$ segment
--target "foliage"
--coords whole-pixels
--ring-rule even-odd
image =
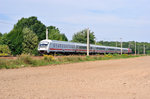
[[[44,55],[44,60],[49,61],[54,61],[55,60],[54,56],[50,55]]]
[[[27,28],[28,28],[34,32],[38,37],[39,41],[45,39],[45,35],[46,37],[45,33],[46,27],[42,22],[41,24],[41,20],[40,22],[37,18],[38,17],[32,16],[28,18],[23,18],[18,21],[16,25],[15,25],[13,30],[16,29],[24,30],[22,29]]]
[[[32,35],[32,37],[34,32],[34,35],[35,33],[34,38],[36,34],[38,38],[38,42],[46,38],[46,26],[34,16],[32,16],[28,18],[22,18],[15,24],[13,28],[8,34],[6,33],[2,35],[2,33],[0,33],[0,44],[3,44],[8,45],[13,55],[18,55],[22,54],[24,45],[23,46],[24,41],[23,43],[25,37],[24,34],[25,34],[23,29],[25,28],[29,28],[30,30],[30,34],[28,31],[28,35]],[[49,39],[58,40],[66,41],[68,40],[66,36],[64,35],[66,34],[60,34],[60,33],[59,29],[53,26],[49,26],[48,28],[50,33],[49,35]],[[35,51],[35,48],[33,52],[32,50],[32,53],[37,54],[37,48]],[[26,42],[26,44],[29,44],[29,42]]]
[[[10,56],[10,54],[4,53],[0,53],[0,57],[3,57]]]
[[[0,31],[0,39],[3,35]]]
[[[49,39],[54,40],[64,41],[68,41],[67,36],[66,38],[65,34],[61,34],[59,30],[59,29],[54,26],[49,26],[47,27],[48,29],[49,34],[48,37]]]
[[[7,40],[9,40],[8,42],[8,46],[9,46],[11,50],[13,55],[17,55],[22,53],[23,49],[22,43],[23,39],[23,29],[27,27],[28,28],[34,32],[39,38],[39,40],[41,40],[45,38],[45,29],[46,29],[45,25],[41,23],[41,22],[37,20],[37,17],[31,17],[27,18],[22,18],[22,19],[18,21],[16,25],[14,25],[14,28],[9,32],[7,36]]]
[[[83,60],[83,58],[79,56],[65,56],[57,58],[57,61],[65,63],[72,62],[78,62]]]
[[[17,61],[21,63],[30,64],[34,63],[33,62],[32,58],[31,58],[30,54],[22,54],[19,56],[17,56]]]
[[[3,45],[8,45],[10,41],[7,39],[7,33],[5,33],[1,35],[0,38],[0,44]]]
[[[10,68],[20,68],[30,66],[37,67],[35,66],[51,65],[53,64],[54,65],[58,64],[71,63],[86,61],[104,60],[113,59],[127,58],[134,57],[138,57],[139,55],[136,56],[124,54],[125,55],[114,55],[110,54],[106,56],[107,55],[102,56],[98,55],[98,56],[73,56],[59,57],[56,59],[54,59],[54,57],[50,55],[44,55],[44,58],[39,60],[36,60],[32,59],[32,56],[28,54],[21,54],[23,55],[19,55],[16,60],[6,60],[0,59],[0,69],[3,68],[9,69]]]
[[[2,59],[0,59],[0,69],[5,68],[6,65],[7,67],[7,63],[6,60]]]
[[[23,38],[22,29],[18,28],[17,29],[13,29],[9,34],[8,32],[7,39],[11,40],[10,41],[10,43],[8,45],[11,50],[12,54],[15,55],[23,53],[22,52],[22,44]]]
[[[23,40],[22,45],[23,49],[23,53],[28,54],[33,54],[34,49],[37,49],[38,43],[38,38],[36,34],[31,30],[28,28],[24,28],[23,31]]]
[[[87,30],[83,30],[74,34],[72,40],[73,42],[86,43],[87,41]],[[90,44],[94,44],[95,42],[94,38],[95,40],[95,37],[94,32],[90,32],[89,34],[89,38]]]
[[[109,57],[110,58],[114,56],[111,54],[106,54],[105,57]]]
[[[6,45],[0,45],[0,56],[8,56],[12,53],[11,52],[8,46]]]

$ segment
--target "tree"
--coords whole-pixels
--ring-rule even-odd
[[[10,41],[7,37],[7,35],[9,34],[5,33],[0,37],[0,45],[9,45],[10,43]]]
[[[68,41],[68,40],[65,34],[60,34],[60,39],[58,40],[63,41]]]
[[[46,26],[37,19],[37,17],[33,16],[28,18],[23,18],[18,21],[17,24],[15,24],[13,29],[8,33],[7,38],[8,41],[7,41],[9,48],[10,48],[13,55],[18,55],[22,53],[23,49],[22,45],[23,37],[23,30],[24,28],[28,28],[34,32],[32,33],[35,33],[38,37],[38,42],[46,38]],[[61,32],[57,29],[59,28],[55,28],[54,26],[48,26],[52,28],[52,31],[50,28],[50,32],[52,32],[52,36],[54,36],[54,38],[52,39],[57,40],[62,40],[66,41],[67,39],[68,38],[64,35],[59,33]],[[50,33],[49,35],[51,36]],[[55,33],[57,34],[54,34]]]
[[[64,41],[68,41],[67,36],[66,38],[65,34],[61,34],[59,30],[59,29],[54,26],[49,26],[47,27],[48,29],[49,34],[48,37],[49,39],[54,40]]]
[[[87,41],[87,30],[85,30],[87,29],[83,30],[74,34],[72,40],[73,42],[86,43]],[[95,37],[94,32],[90,32],[89,34],[89,38],[90,44],[94,44],[95,42],[94,38],[95,40]]]
[[[10,48],[13,55],[17,55],[21,54],[23,49],[22,45],[23,37],[23,30],[24,28],[28,28],[34,32],[38,37],[38,41],[45,39],[45,34],[46,26],[38,20],[36,19],[38,18],[33,16],[28,18],[23,18],[18,21],[17,24],[15,24],[13,29],[8,33],[7,37],[7,41],[9,48]]]
[[[7,37],[6,37],[9,43],[8,45],[13,55],[18,55],[22,53],[22,46],[23,36],[22,29],[20,28],[14,28],[11,32],[7,34]]]
[[[0,36],[1,38],[3,34],[0,32]]]
[[[45,35],[46,27],[42,22],[41,24],[41,20],[40,22],[37,18],[38,17],[32,16],[28,18],[24,18],[20,19],[14,27],[14,29],[19,29],[23,30],[23,28],[27,28],[26,27],[30,29],[35,33],[36,33],[37,37],[38,35],[38,40],[40,41],[44,39],[45,39],[46,33]]]
[[[37,51],[38,42],[38,38],[36,34],[31,30],[28,28],[24,28],[23,31],[23,40],[22,45],[23,49],[23,53],[29,54],[33,54],[36,49]]]

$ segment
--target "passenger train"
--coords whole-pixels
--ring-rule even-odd
[[[87,53],[87,44],[78,43],[72,42],[61,41],[53,40],[44,40],[40,41],[40,42],[38,46],[38,51],[41,53],[48,53],[46,54],[53,53],[69,53],[67,54],[71,53],[69,54],[74,53]],[[90,54],[110,54],[108,53],[112,54],[115,53],[120,54],[121,52],[121,48],[117,47],[115,47],[103,46],[90,44],[89,51]],[[122,53],[124,54],[128,54],[132,53],[132,50],[128,48],[122,48]]]

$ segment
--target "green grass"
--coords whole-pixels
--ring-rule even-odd
[[[19,68],[28,67],[35,67],[39,66],[52,65],[62,64],[73,63],[80,62],[89,61],[104,60],[116,59],[127,58],[135,57],[144,56],[142,55],[135,55],[137,56],[133,55],[123,54],[124,55],[113,54],[115,55],[109,54],[103,55],[87,56],[64,56],[56,58],[52,57],[54,56],[48,55],[43,56],[43,58],[38,60],[33,60],[30,55],[26,55],[24,54],[16,57],[18,58],[15,60],[8,60],[0,59],[0,69],[4,69],[2,68],[7,69]]]

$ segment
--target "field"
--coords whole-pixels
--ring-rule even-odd
[[[0,69],[0,99],[150,99],[150,56],[143,56],[141,57],[124,59],[108,60],[95,61],[78,63],[66,64],[58,65],[54,66],[32,67],[23,68],[17,69]]]

